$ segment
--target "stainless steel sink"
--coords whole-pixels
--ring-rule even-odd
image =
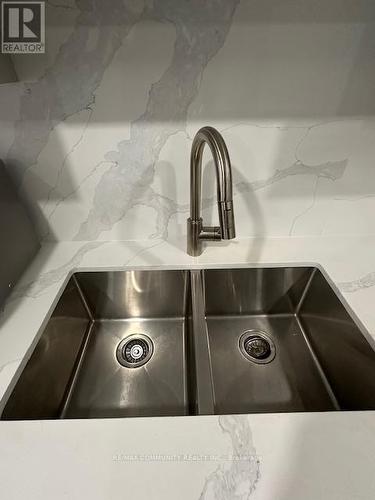
[[[189,282],[189,274],[185,271],[129,271],[119,272],[75,273],[63,293],[2,414],[2,419],[23,419],[88,418],[160,415],[183,415],[188,413],[188,369],[186,347],[188,331],[186,318]]]
[[[290,268],[211,270],[204,271],[206,316],[214,393],[215,413],[351,410],[375,409],[375,353],[361,332],[359,328],[321,272],[315,268],[294,267]],[[251,345],[251,340],[258,337],[266,341],[256,350]],[[267,350],[267,342],[274,348]],[[239,348],[241,340],[243,349]]]
[[[2,419],[42,419],[178,415],[375,409],[375,353],[362,327],[321,271],[314,267],[272,267],[264,268],[189,270],[149,270],[114,272],[78,272],[71,277],[33,351],[24,362],[9,391],[2,401]]]

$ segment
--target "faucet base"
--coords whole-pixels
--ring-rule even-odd
[[[191,256],[197,256],[201,255],[203,248],[202,242],[199,237],[202,230],[203,224],[203,219],[201,218],[194,220],[191,218],[187,218],[187,253]]]
[[[202,241],[207,240],[222,240],[221,231],[220,226],[203,226],[203,222],[202,218],[195,220],[190,217],[187,221],[187,251],[189,255],[193,256],[197,256],[201,254],[203,249]]]

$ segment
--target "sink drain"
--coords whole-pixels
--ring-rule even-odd
[[[245,358],[256,363],[263,364],[269,363],[274,359],[276,352],[274,343],[263,331],[257,330],[247,330],[241,336],[239,342],[239,347],[241,352]]]
[[[130,368],[135,368],[144,365],[151,357],[153,353],[153,344],[151,339],[147,335],[139,334],[134,334],[127,337],[120,342],[116,350],[116,356],[119,363],[123,366]]]

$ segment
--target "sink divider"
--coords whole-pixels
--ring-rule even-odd
[[[195,365],[196,389],[195,393],[197,413],[201,415],[211,415],[215,413],[215,406],[213,386],[213,381],[211,367],[207,328],[205,316],[205,309],[203,272],[199,270],[190,271],[191,284],[192,312],[193,329],[192,330]]]

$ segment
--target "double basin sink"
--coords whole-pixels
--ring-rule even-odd
[[[192,415],[240,413],[351,410],[375,409],[375,353],[366,333],[322,271],[315,267],[251,268],[190,270],[145,270],[102,272],[78,272],[72,275],[35,346],[25,358],[1,404],[3,420]]]

